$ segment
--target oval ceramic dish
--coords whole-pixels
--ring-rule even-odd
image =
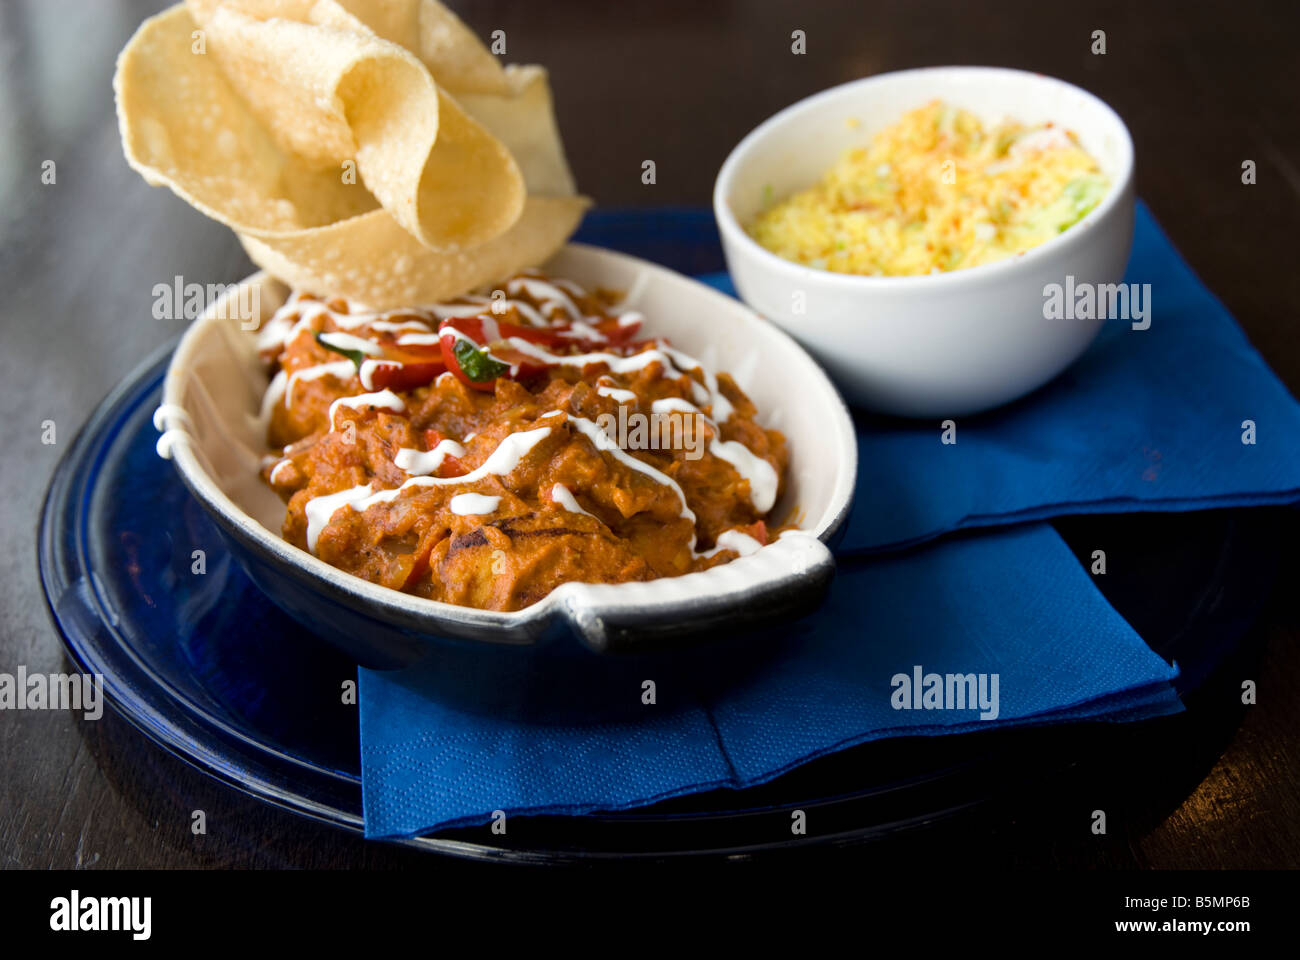
[[[1135,212],[1133,143],[1123,122],[1111,108],[1090,93],[1061,80],[1017,70],[979,67],[936,67],[882,74],[835,87],[792,105],[764,122],[735,147],[718,174],[713,203],[728,266],[741,299],[799,339],[826,367],[853,403],[881,412],[914,417],[943,417],[970,414],[1014,400],[1052,379],[1084,352],[1100,330],[1102,319],[1044,319],[1046,285],[1114,284],[1122,278],[1131,246]],[[744,229],[773,196],[779,200],[816,182],[850,148],[868,143],[874,134],[914,108],[936,99],[973,112],[986,122],[1003,115],[1031,125],[1050,121],[1073,131],[1110,180],[1109,193],[1081,221],[1041,245],[1010,259],[935,275],[875,277],[833,273],[783,259],[758,244]]]
[[[816,607],[833,577],[834,561],[829,546],[843,527],[852,502],[856,471],[856,440],[847,408],[823,372],[793,340],[734,300],[671,271],[622,254],[571,243],[544,267],[551,275],[570,278],[583,285],[625,291],[627,304],[646,314],[646,334],[665,337],[712,369],[729,371],[758,407],[760,422],[785,432],[792,452],[786,490],[771,515],[778,522],[794,521],[800,527],[747,556],[702,572],[644,582],[609,585],[566,583],[537,603],[517,612],[489,611],[433,601],[381,587],[333,567],[280,538],[285,506],[257,475],[266,446],[257,415],[268,376],[256,352],[255,337],[220,300],[189,328],[172,358],[155,424],[163,431],[158,452],[172,456],[185,484],[216,520],[254,582],[280,607],[367,665],[394,666],[420,659],[435,638],[532,646],[576,639],[589,650],[652,650],[734,633],[735,627],[798,615]],[[286,288],[262,273],[243,281],[255,290],[263,321],[286,299]]]

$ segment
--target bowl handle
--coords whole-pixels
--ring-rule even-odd
[[[820,539],[803,531],[790,531],[753,554],[709,570],[670,578],[679,595],[675,599],[663,596],[664,579],[654,581],[658,592],[654,603],[639,602],[635,584],[605,585],[567,584],[558,589],[564,594],[560,610],[570,629],[584,645],[596,652],[620,653],[694,645],[709,634],[732,633],[738,628],[773,626],[809,613],[821,602],[835,574],[834,555]]]

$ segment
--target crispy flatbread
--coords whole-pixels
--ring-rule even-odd
[[[115,79],[119,124],[127,160],[152,184],[167,186],[192,205],[235,230],[255,261],[288,282],[316,293],[340,294],[382,309],[456,295],[490,278],[544,261],[573,231],[587,202],[576,196],[556,127],[545,71],[537,67],[503,67],[455,16],[432,0],[191,0],[145,22],[122,52]]]

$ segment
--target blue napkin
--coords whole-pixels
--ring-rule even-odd
[[[957,421],[956,444],[941,445],[939,421],[923,423],[858,415],[859,446],[858,501],[873,508],[855,510],[840,551],[871,551],[918,543],[953,530],[1072,514],[1289,504],[1300,500],[1300,407],[1250,344],[1226,309],[1199,281],[1143,205],[1139,203],[1127,282],[1150,284],[1153,307],[1149,330],[1133,330],[1129,321],[1109,321],[1081,360],[1050,384],[1011,406]],[[735,293],[726,273],[701,278],[727,293]],[[1246,420],[1255,424],[1255,444],[1242,443]]]
[[[1020,724],[1086,719],[1136,719],[1176,712],[1182,707],[1169,682],[1177,672],[1154,654],[1097,591],[1071,552],[1048,524],[1032,524],[885,557],[846,561],[823,610],[791,626],[756,664],[735,653],[732,682],[700,687],[699,671],[691,664],[618,663],[583,692],[567,689],[572,663],[528,664],[514,680],[490,673],[499,689],[450,703],[445,683],[474,686],[466,671],[444,661],[395,671],[359,671],[365,835],[380,838],[414,836],[437,828],[485,823],[497,809],[509,815],[620,810],[706,789],[757,785],[815,757],[885,736],[942,734]],[[986,709],[896,709],[890,701],[905,694],[892,678],[920,670],[922,683],[904,702],[921,704],[928,674],[976,674],[985,674]],[[540,699],[570,704],[561,716],[521,716]],[[657,704],[642,704],[643,679],[655,680]]]
[[[1182,709],[1169,681],[1176,675],[1111,608],[1055,532],[1042,522],[944,539],[904,552],[878,553],[967,528],[1031,521],[1059,514],[1286,503],[1300,499],[1300,409],[1249,345],[1229,315],[1189,270],[1142,206],[1128,280],[1153,284],[1154,312],[1149,331],[1110,323],[1084,358],[1057,381],[1009,408],[959,421],[957,445],[940,445],[938,425],[860,417],[860,504],[842,547],[839,573],[825,606],[769,642],[748,636],[749,651],[706,669],[687,658],[676,663],[624,661],[595,670],[565,662],[532,662],[515,651],[440,661],[390,673],[361,670],[361,724],[364,809],[368,837],[398,837],[487,822],[495,810],[525,814],[621,810],[701,790],[754,786],[819,756],[880,737],[955,733],[974,729],[1092,719],[1132,721]],[[634,252],[687,250],[697,270],[718,264],[705,216],[632,217],[627,231],[608,213],[587,223],[585,238]],[[998,675],[996,718],[968,709],[895,709],[892,700],[915,694],[892,681],[919,672],[924,690],[929,674]],[[641,704],[643,679],[656,680],[657,703]],[[1241,444],[1242,422],[1255,421],[1257,444]]]

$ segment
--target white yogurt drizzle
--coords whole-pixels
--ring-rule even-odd
[[[516,277],[507,282],[507,293],[517,294],[522,290],[535,299],[539,301],[543,314],[557,306],[567,313],[570,320],[575,322],[584,320],[586,316],[569,295],[557,285],[537,278],[525,277]]]
[[[632,391],[616,387],[613,382],[605,378],[597,380],[597,394],[615,399],[619,403],[636,403],[637,395]]]
[[[710,558],[723,549],[734,550],[743,557],[762,547],[757,540],[740,530],[731,530],[719,535],[715,547],[708,551],[700,552],[695,549],[697,538],[694,531],[697,516],[689,509],[683,489],[674,480],[648,464],[628,454],[594,422],[584,418],[575,417],[556,410],[543,415],[542,419],[556,415],[562,415],[592,442],[598,451],[610,453],[623,464],[671,488],[677,494],[681,504],[680,516],[690,520],[692,527],[690,547],[693,558]],[[555,491],[563,486],[557,484],[552,491],[552,498],[558,500]],[[752,457],[748,450],[737,444]]]
[[[550,494],[552,501],[558,504],[571,513],[593,516],[580,505],[572,493],[564,484],[557,483],[552,486]]]
[[[341,313],[330,309],[324,301],[302,299],[300,294],[294,293],[274,314],[259,334],[257,346],[260,351],[282,348],[304,331],[315,332],[314,320],[327,315],[341,330],[352,330],[368,325],[374,330],[385,332],[418,331],[435,329],[441,320],[459,316],[470,317],[480,314],[489,300],[482,297],[467,297],[468,303],[436,304],[378,312]],[[512,305],[525,308],[529,305],[507,301]],[[402,321],[393,321],[394,317],[402,317]]]
[[[661,342],[660,347],[682,371],[699,370],[705,382],[704,386],[708,393],[708,404],[710,405],[713,418],[720,423],[728,421],[734,411],[733,405],[721,392],[715,375],[694,358]],[[698,389],[695,394],[699,396]]]
[[[575,339],[585,339],[599,343],[608,342],[608,337],[594,327],[581,320],[571,321],[570,329],[561,331],[557,334],[562,338]]]
[[[317,379],[324,376],[333,376],[341,380],[350,379],[356,372],[356,368],[351,360],[346,359],[316,365],[302,369],[290,374],[284,387],[284,400],[286,408],[292,408],[293,390],[295,385],[300,381]]]
[[[373,391],[375,387],[373,378],[376,371],[382,367],[402,368],[403,364],[397,361],[386,360],[365,359],[357,373],[364,389]]]
[[[588,419],[567,414],[559,410],[554,410],[542,415],[541,420],[556,415],[563,416],[585,436],[599,452],[610,453],[622,464],[670,488],[676,493],[681,505],[679,516],[688,519],[691,525],[690,547],[692,554],[698,556],[694,550],[697,539],[694,529],[697,517],[689,507],[683,490],[673,479],[649,464],[628,454],[600,427],[594,422]]]
[[[378,312],[339,313],[330,308],[324,300],[305,299],[296,291],[272,316],[258,336],[259,351],[282,348],[303,332],[317,332],[317,319],[328,316],[342,332],[368,326],[372,331],[399,333],[398,346],[428,346],[440,344],[443,334],[436,330],[439,321],[453,317],[482,317],[485,336],[489,343],[501,338],[494,317],[502,307],[513,307],[534,326],[550,326],[543,314],[526,301],[467,295],[463,303],[436,304]],[[282,370],[273,378],[264,397],[259,419],[266,424],[275,406],[283,401],[287,409],[292,407],[294,388],[298,382],[330,376],[348,380],[355,372],[366,390],[374,390],[373,374],[382,365],[400,366],[400,361],[366,359],[357,371],[349,361],[329,361],[286,374]],[[570,281],[549,282],[533,277],[516,277],[506,284],[511,293],[523,290],[540,302],[543,312],[558,308],[568,314],[572,329],[560,335],[603,342],[609,339],[588,323],[570,295],[582,296],[582,289]],[[321,339],[330,346],[362,352],[372,357],[382,355],[383,349],[376,339],[337,331],[321,333]],[[641,321],[642,315],[634,310],[616,314],[621,325]],[[459,331],[452,331],[458,339],[473,340]]]
[[[665,398],[652,402],[652,412],[661,414],[680,412],[703,417],[715,434],[710,441],[709,450],[714,456],[731,464],[738,474],[749,483],[750,501],[759,514],[767,514],[775,504],[779,481],[776,471],[768,461],[756,455],[743,444],[738,441],[722,439],[716,423],[702,413],[696,406],[685,400],[677,398]]]
[[[370,355],[382,355],[382,347],[373,340],[339,332],[329,332],[319,334],[320,341],[329,346],[344,350],[358,351]]]
[[[382,312],[342,313],[331,310],[324,301],[302,299],[295,293],[286,303],[277,310],[259,334],[257,345],[260,351],[282,348],[304,332],[316,332],[314,321],[326,315],[342,330],[351,330],[370,324],[380,329],[412,326],[419,322],[425,329],[435,324],[438,318],[428,311],[420,308],[405,309]],[[399,316],[408,317],[401,323],[391,323],[390,318]]]
[[[391,502],[407,489],[419,486],[438,486],[471,484],[491,475],[505,476],[514,470],[525,455],[551,432],[550,426],[507,435],[482,465],[464,476],[448,478],[415,475],[396,488],[375,490],[370,483],[309,500],[305,509],[308,522],[307,539],[309,549],[314,552],[319,535],[337,509],[347,506],[358,512],[363,512],[374,504]]]
[[[763,547],[758,541],[741,530],[733,529],[724,532],[718,536],[715,547],[707,551],[695,555],[700,558],[711,558],[723,550],[733,550],[740,556],[748,556]]]
[[[482,301],[459,304],[432,304],[425,308],[440,321],[456,317],[473,317],[483,312],[484,305]]]
[[[544,327],[551,325],[544,314],[558,307],[568,314],[574,331],[561,335],[605,341],[606,337],[585,323],[586,317],[572,298],[586,293],[576,284],[567,280],[557,280],[553,283],[530,277],[517,277],[507,283],[507,292],[513,294],[523,290],[540,302],[541,310],[522,299],[466,295],[465,302],[433,304],[378,312],[337,313],[322,300],[306,299],[297,291],[276,311],[259,333],[257,343],[259,352],[282,348],[304,331],[315,332],[315,320],[328,315],[341,330],[350,330],[369,325],[373,330],[387,332],[434,330],[440,321],[455,317],[471,317],[497,314],[513,307],[531,326]],[[625,311],[615,314],[623,326],[644,319],[637,311]],[[395,323],[393,317],[404,317]]]
[[[481,466],[461,477],[439,478],[423,475],[413,476],[397,488],[374,490],[370,483],[309,500],[305,508],[308,547],[314,554],[320,534],[337,510],[347,506],[359,513],[378,503],[389,503],[409,487],[460,485],[476,482],[490,475],[504,476],[514,470],[525,455],[552,431],[549,426],[508,434]],[[674,490],[681,505],[679,516],[691,521],[690,549],[694,558],[710,558],[723,549],[734,550],[743,557],[762,546],[751,537],[738,530],[727,531],[720,535],[714,548],[708,551],[696,551],[695,514],[689,507],[683,490],[673,479],[650,465],[628,454],[593,421],[554,410],[542,415],[539,420],[561,415],[590,441],[599,452],[612,454],[622,464]],[[470,492],[453,496],[449,504],[453,513],[464,516],[491,514],[499,505],[500,497]],[[570,512],[587,514],[564,484],[553,484],[550,498]],[[443,441],[427,454],[404,447],[399,453],[397,465],[406,471],[403,460],[412,467],[424,465],[416,459],[428,456],[451,444],[464,449],[453,441]],[[448,447],[444,454],[461,455]]]
[[[290,338],[291,331],[295,331],[299,323],[308,324],[317,317],[332,313],[324,302],[312,300],[303,300],[300,294],[294,292],[282,306],[275,311],[269,321],[259,332],[256,345],[260,351],[282,348]]]
[[[461,516],[490,514],[496,511],[500,503],[501,497],[470,492],[453,496],[448,504],[452,513]]]
[[[370,323],[370,329],[382,332],[390,332],[399,333],[407,331],[427,331],[432,329],[432,324],[421,320],[410,320],[399,322],[393,322],[382,320],[375,320]]]
[[[306,540],[309,551],[315,554],[320,534],[330,521],[335,511],[345,506],[351,506],[368,496],[372,492],[369,483],[312,499],[305,505],[305,514],[307,521]]]
[[[443,439],[432,450],[422,451],[412,448],[400,448],[394,458],[395,465],[412,476],[426,476],[437,472],[447,456],[461,457],[466,455],[466,449],[461,443],[450,439]]]
[[[405,404],[400,397],[391,390],[386,389],[378,392],[361,394],[353,396],[340,397],[331,403],[328,414],[331,431],[335,429],[335,415],[339,407],[344,406],[359,410],[366,407],[373,407],[377,409],[387,409],[397,413],[403,413],[406,409]]]
[[[622,374],[642,369],[657,361],[665,368],[681,375],[698,368],[706,381],[704,385],[692,379],[694,395],[710,406],[715,419],[724,423],[732,414],[735,408],[719,390],[716,378],[692,357],[661,342],[654,347],[629,356],[624,356],[607,352],[594,352],[572,355],[553,354],[537,345],[518,337],[511,337],[508,341],[515,349],[545,363],[580,368],[596,364],[606,364],[612,372]]]
[[[567,291],[575,297],[584,296],[586,292],[575,282],[566,278],[555,278],[551,281],[554,285]]]
[[[511,299],[498,298],[491,303],[490,312],[495,315],[505,312],[506,307],[514,307],[532,327],[546,327],[550,325],[542,313],[526,301]]]
[[[407,333],[399,337],[396,342],[399,346],[408,345],[428,346],[440,344],[441,340],[441,334],[437,333]]]

